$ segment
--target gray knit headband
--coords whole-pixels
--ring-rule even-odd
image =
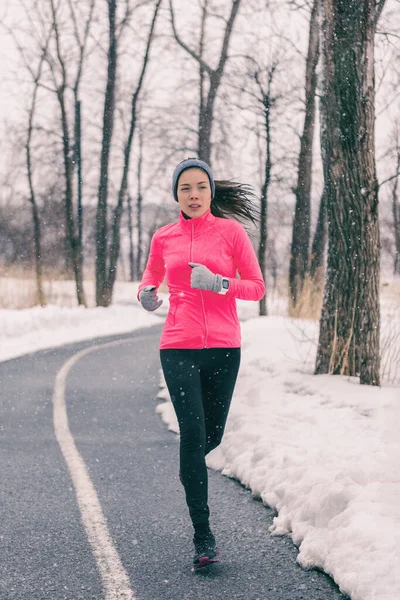
[[[177,190],[178,182],[180,175],[186,170],[190,168],[198,168],[204,171],[208,176],[210,182],[211,192],[211,199],[213,199],[215,195],[215,185],[212,171],[209,165],[205,162],[199,159],[195,158],[188,158],[183,161],[177,165],[173,174],[172,185],[172,190],[174,198],[178,202]]]

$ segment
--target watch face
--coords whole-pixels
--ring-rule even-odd
[[[225,279],[223,279],[222,282],[222,287],[225,289],[229,289],[229,280]]]

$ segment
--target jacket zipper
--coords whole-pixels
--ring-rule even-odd
[[[205,333],[204,348],[207,348],[208,331],[205,312],[203,295],[201,289],[200,291],[199,289],[201,298],[202,304],[204,323],[205,329]],[[191,243],[190,258],[190,262],[193,262],[193,244],[194,230],[194,226],[192,222],[192,232]]]

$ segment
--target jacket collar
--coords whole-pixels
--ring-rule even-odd
[[[198,231],[202,229],[212,223],[215,219],[214,215],[211,212],[210,207],[202,216],[194,218],[188,219],[185,218],[182,213],[182,210],[180,210],[179,217],[179,225],[182,230],[186,232],[194,231]]]

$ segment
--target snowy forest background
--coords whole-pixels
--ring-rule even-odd
[[[268,305],[260,308],[260,314],[289,310],[291,316],[320,319],[325,275],[323,265],[309,285],[304,284],[295,307],[289,280],[294,234],[296,195],[304,166],[299,159],[306,112],[306,70],[312,15],[319,30],[324,21],[318,0],[199,0],[189,4],[182,1],[46,0],[6,0],[1,10],[2,63],[1,70],[0,263],[0,307],[23,308],[36,304],[57,303],[107,306],[112,300],[114,280],[138,282],[146,262],[151,237],[157,228],[176,219],[179,208],[170,194],[171,174],[178,161],[197,154],[211,163],[216,179],[231,179],[251,184],[264,202],[265,230],[253,228],[251,235],[267,280]],[[400,292],[400,212],[398,194],[400,163],[399,93],[400,78],[400,1],[351,1],[348,5],[375,5],[378,18],[375,35],[375,132],[381,254],[380,296],[390,314],[390,337],[382,329],[381,353],[386,348],[392,363],[400,364],[400,330],[392,325],[399,322]],[[323,162],[321,158],[320,109],[323,70],[321,56],[316,64],[315,125],[312,140],[310,210],[299,225],[298,236],[307,253],[307,272],[311,267],[318,222],[323,233],[323,248],[327,248],[327,219],[320,209],[324,188]],[[53,293],[59,280],[75,280],[75,293]],[[342,364],[338,372],[353,374],[360,372]],[[211,116],[207,111],[214,88],[216,95]],[[365,382],[377,384],[376,376],[369,374]],[[300,280],[308,282],[308,273],[303,273]],[[322,40],[315,42],[322,55]]]

